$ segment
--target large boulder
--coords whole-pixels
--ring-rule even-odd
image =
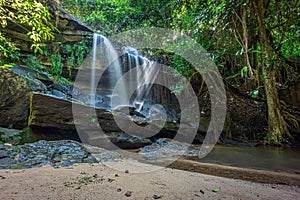
[[[0,68],[0,117],[0,127],[11,127],[19,129],[25,128],[27,125],[27,121],[29,113],[30,97],[30,90],[24,78],[8,69]]]
[[[130,115],[125,113],[96,108],[95,109],[79,103],[67,101],[68,100],[46,95],[33,93],[31,99],[29,123],[28,123],[33,133],[39,134],[42,139],[73,139],[89,143],[97,146],[106,147],[110,148],[110,143],[114,143],[122,148],[136,148],[144,146],[152,142],[148,140],[144,140],[141,138],[158,137],[163,134],[165,137],[174,137],[178,129],[178,124],[174,122],[166,122],[159,120],[154,120],[150,123],[148,119],[135,115]],[[185,139],[193,128],[193,125],[189,124],[181,124],[184,133],[179,137]],[[100,127],[106,135],[106,136],[99,133]],[[130,136],[120,133],[125,132],[131,135]],[[139,129],[139,127],[143,128],[143,134]],[[80,127],[80,136],[78,133],[78,127]],[[72,108],[76,107],[76,113]],[[125,126],[126,131],[123,130]]]

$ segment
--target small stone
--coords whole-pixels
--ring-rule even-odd
[[[80,184],[79,186],[74,189],[81,189],[81,188]]]
[[[162,195],[155,195],[157,194],[153,195],[153,198],[156,199],[161,199],[162,197]]]
[[[108,182],[110,182],[110,183],[116,180],[114,179],[112,179],[108,178]]]
[[[96,178],[98,177],[98,174],[94,174],[93,177]]]
[[[125,170],[125,173],[129,173],[129,170]]]
[[[119,177],[119,175],[117,174],[115,174],[115,177]]]
[[[117,192],[121,192],[122,191],[120,187],[119,189],[118,187]]]
[[[132,195],[132,191],[127,191],[125,194],[126,197],[130,197]]]
[[[200,191],[203,195],[204,193],[204,191],[200,189]]]

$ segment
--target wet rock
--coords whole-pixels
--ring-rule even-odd
[[[0,155],[6,155],[0,158],[0,168],[5,169],[16,169],[29,168],[42,165],[50,165],[54,167],[70,166],[76,163],[92,163],[97,162],[94,156],[93,156],[79,143],[72,141],[40,141],[38,142],[29,144],[13,146],[7,146],[0,143]]]
[[[37,79],[26,79],[27,84],[31,90],[32,91],[37,92],[46,93],[48,89],[47,89],[46,85],[42,83],[42,82]]]
[[[57,90],[65,94],[66,95],[72,97],[70,96],[76,97],[80,95],[81,94],[81,90],[78,88],[74,87],[71,85],[66,84],[62,83],[59,83],[55,82],[52,87],[54,89],[52,90]]]
[[[25,77],[30,80],[32,79],[36,79],[43,83],[44,84],[48,86],[49,85],[53,84],[53,82],[48,76],[46,73],[39,71],[23,66],[15,66],[11,68],[11,72],[12,71],[17,74],[22,75],[24,77]]]
[[[83,144],[86,149],[87,149],[89,153],[94,156],[98,163],[99,162],[116,162],[120,160],[129,159],[114,151],[110,151],[105,149],[93,146],[85,144]],[[118,177],[118,174],[116,174],[115,177]]]
[[[8,69],[0,69],[0,117],[0,127],[11,127],[21,129],[27,127],[27,122],[29,111],[30,94],[30,90],[26,82],[23,77],[19,75]]]
[[[24,132],[23,130],[9,129],[0,127],[0,141],[4,143],[19,144],[22,142],[22,139]]]
[[[124,133],[116,133],[108,135],[109,140],[116,145],[121,148],[126,149],[134,149],[142,147],[148,145],[152,144],[152,141],[149,139],[144,139],[137,136],[131,135]]]
[[[57,97],[60,98],[65,98],[66,96],[66,94],[58,90],[54,89],[52,91],[52,95]]]
[[[163,139],[158,139],[156,142],[151,145],[143,147],[139,153],[139,154],[143,155],[146,159],[150,160],[154,160],[163,158],[167,158],[179,156],[184,156],[188,157],[191,156],[195,156],[197,155],[199,151],[195,149],[189,148],[189,145],[184,143],[177,142],[170,139],[166,139],[162,138]]]
[[[78,97],[82,93],[80,89],[68,84],[63,83],[59,83],[58,81],[55,82],[51,79],[50,79],[46,73],[42,72],[23,66],[15,66],[11,68],[10,69],[10,70],[17,74],[21,76],[26,80],[27,84],[31,91],[45,93],[56,96],[60,98],[75,97],[73,98]]]
[[[136,108],[131,106],[119,106],[115,108],[112,110],[119,112],[131,115],[134,115],[139,117],[146,118],[145,115],[144,115],[141,113],[137,111],[136,112]]]

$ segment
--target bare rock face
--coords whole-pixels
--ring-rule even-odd
[[[30,90],[24,78],[7,69],[0,69],[0,127],[11,127],[19,129],[25,128],[27,125],[27,121],[29,113],[30,97]]]
[[[76,18],[65,10],[56,2],[52,0],[47,0],[46,4],[47,4],[53,22],[58,30],[62,31],[61,32],[61,33],[55,35],[56,40],[59,40],[63,42],[76,42],[81,40],[84,39],[84,36],[90,35],[93,33],[92,29]]]

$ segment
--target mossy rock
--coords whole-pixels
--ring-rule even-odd
[[[12,129],[4,128],[0,127],[0,142],[3,143],[7,143],[15,145],[20,144],[28,143],[37,141],[40,139],[33,134],[32,134],[29,128],[26,128],[22,130]]]
[[[18,129],[22,129],[27,127],[27,121],[29,113],[30,95],[30,90],[27,84],[25,79],[21,76],[13,72],[9,69],[0,69],[0,114],[1,118],[0,119],[0,127],[9,127]]]

